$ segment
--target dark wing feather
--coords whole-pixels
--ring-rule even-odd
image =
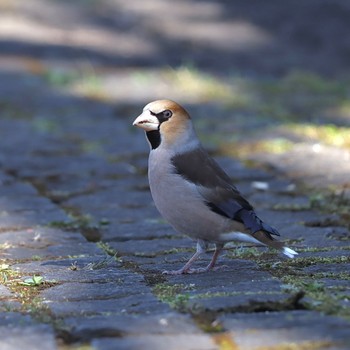
[[[274,235],[279,235],[278,231],[261,221],[257,216],[253,208],[249,202],[245,200],[237,189],[232,183],[230,178],[214,160],[209,156],[205,150],[201,148],[177,155],[172,158],[172,162],[175,172],[196,185],[199,192],[210,209],[218,214],[240,222],[253,233],[262,230]]]

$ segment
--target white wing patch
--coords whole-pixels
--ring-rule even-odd
[[[297,255],[299,254],[290,248],[286,247],[284,247],[282,253],[283,251],[283,255],[284,254],[290,258],[294,258],[295,255]]]
[[[220,234],[219,239],[223,242],[238,241],[252,243],[258,244],[264,246],[265,246],[263,243],[256,239],[252,236],[251,235],[240,232],[227,232],[229,233],[224,233]]]

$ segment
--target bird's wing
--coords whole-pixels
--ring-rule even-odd
[[[222,169],[208,154],[203,148],[196,148],[196,149],[176,155],[172,157],[172,163],[174,167],[174,171],[188,181],[196,185],[199,194],[202,196],[203,200],[211,210],[222,216],[241,222],[252,233],[262,230],[273,235],[279,235],[278,231],[261,221],[257,216],[253,208],[249,202],[245,200],[237,189],[232,183],[230,178]]]

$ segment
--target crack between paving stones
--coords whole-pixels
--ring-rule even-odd
[[[283,301],[272,302],[262,302],[251,300],[248,304],[236,306],[231,308],[219,309],[215,311],[201,310],[174,310],[182,313],[189,314],[196,325],[204,332],[212,336],[215,343],[219,345],[230,339],[231,343],[231,348],[235,349],[235,344],[232,340],[231,336],[228,336],[228,331],[220,323],[218,319],[221,315],[231,313],[257,313],[269,311],[273,312],[297,310],[309,310],[306,306],[299,301],[306,295],[303,291],[299,291]],[[63,328],[58,325],[59,319],[51,317],[48,323],[52,324],[57,336],[66,344],[81,342],[85,342],[97,337],[122,337],[126,335],[119,330],[107,328],[101,330],[89,332],[88,336],[83,333],[75,332],[74,329],[68,330]],[[121,268],[141,274],[144,278],[145,284],[151,287],[167,281],[166,277],[162,275],[157,271],[143,270],[137,263],[124,261],[121,261]],[[75,230],[79,232],[89,241],[107,243],[101,240],[102,234],[98,228],[84,227],[79,227]],[[55,205],[67,212],[67,208],[61,205],[62,201],[57,201],[49,196],[47,190],[30,179],[26,179],[37,189],[38,193],[47,198]],[[112,252],[100,247],[107,255],[116,257],[116,253],[119,257],[131,255],[129,254],[120,254],[116,251]],[[91,232],[94,232],[94,238],[91,240]],[[157,237],[150,237],[149,240],[157,239]],[[166,302],[159,299],[157,295],[153,293],[161,302]],[[172,239],[172,235],[166,238]]]

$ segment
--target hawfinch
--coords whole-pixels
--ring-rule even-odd
[[[180,274],[200,272],[213,269],[217,259],[226,242],[237,241],[249,242],[277,249],[292,259],[297,253],[279,241],[275,240],[273,236],[279,236],[278,231],[264,222],[258,217],[250,203],[244,198],[232,183],[230,178],[202,147],[197,137],[190,117],[185,109],[173,101],[169,100],[160,100],[149,103],[145,106],[141,115],[134,120],[133,125],[144,129],[150,148],[148,167],[148,176],[151,193],[155,204],[160,213],[173,227],[178,232],[184,234],[197,241],[197,251],[181,269],[174,271],[164,271],[165,274]],[[216,248],[211,261],[207,267],[198,269],[191,268],[192,263],[206,250],[209,243],[214,243]]]

